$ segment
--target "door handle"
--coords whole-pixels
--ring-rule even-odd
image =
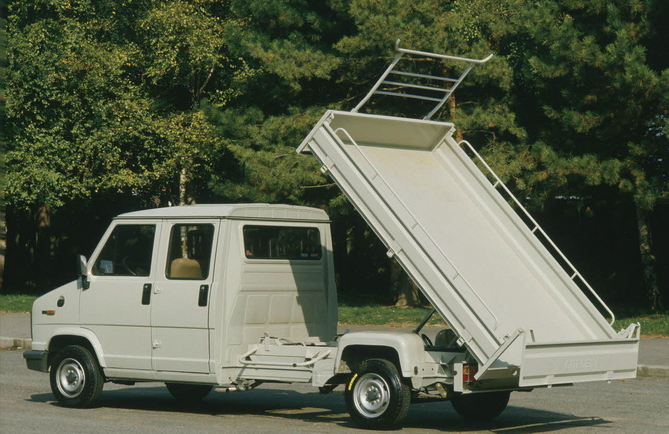
[[[208,298],[209,285],[200,285],[199,291],[198,306],[203,307],[203,306],[207,306]]]
[[[141,302],[142,305],[148,305],[150,304],[152,288],[152,284],[148,283],[145,283],[143,287],[142,297]]]

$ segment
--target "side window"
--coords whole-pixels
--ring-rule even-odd
[[[93,275],[124,276],[149,276],[150,272],[155,234],[155,225],[117,225],[108,239],[96,260],[93,269]]]
[[[176,279],[197,280],[206,279],[209,274],[214,231],[214,226],[210,224],[176,224],[172,227],[170,237],[168,257],[166,269],[166,277],[169,279]]]
[[[322,257],[322,249],[320,241],[320,233],[317,228],[276,226],[268,226],[246,225],[243,229],[245,256],[250,259],[318,260]]]

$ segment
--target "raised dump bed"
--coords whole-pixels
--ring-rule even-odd
[[[635,377],[638,351],[638,330],[634,326],[617,334],[579,286],[588,286],[564,257],[558,261],[536,235],[544,233],[534,222],[528,227],[497,188],[504,185],[492,174],[494,185],[477,166],[463,148],[453,137],[454,125],[450,123],[336,111],[328,111],[298,148],[298,152],[312,152],[322,164],[322,170],[331,176],[401,264],[479,363],[478,379],[507,374],[519,375],[519,387]]]

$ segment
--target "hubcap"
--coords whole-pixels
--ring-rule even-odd
[[[354,402],[356,407],[361,414],[368,418],[380,417],[388,408],[390,397],[390,393],[388,385],[385,379],[379,375],[374,373],[367,373],[362,376],[356,384],[354,388]]]
[[[85,384],[85,374],[82,365],[75,359],[68,358],[62,361],[57,368],[57,383],[59,391],[65,396],[69,398],[77,397],[83,389]]]

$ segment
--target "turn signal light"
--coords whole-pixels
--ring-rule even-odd
[[[41,312],[43,313],[42,314],[48,315],[51,316],[56,314],[55,310],[45,310]]]
[[[463,376],[463,382],[471,382],[475,381],[475,376],[478,371],[478,365],[476,364],[463,364],[462,374]]]

